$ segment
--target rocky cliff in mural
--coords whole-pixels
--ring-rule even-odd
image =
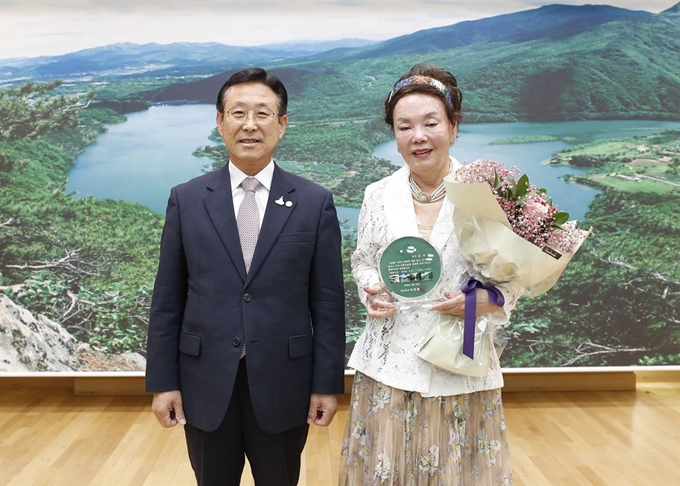
[[[115,355],[106,354],[88,345],[79,342],[58,324],[41,315],[35,316],[27,310],[17,305],[5,295],[0,295],[0,372],[36,372],[111,371],[144,371],[145,359],[140,354],[130,353]]]

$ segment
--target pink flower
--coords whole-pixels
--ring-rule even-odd
[[[507,168],[498,162],[484,159],[480,159],[459,169],[454,175],[455,182],[464,183],[488,183],[500,207],[505,214],[514,232],[526,240],[541,248],[547,246],[562,252],[574,251],[579,239],[575,223],[567,225],[568,213],[559,211],[547,197],[547,192],[530,183],[527,174],[519,176],[520,170],[516,167]]]
[[[548,205],[547,202],[537,197],[532,197],[531,200],[527,201],[524,208],[526,216],[533,219],[545,219],[550,217],[553,212],[554,208]]]

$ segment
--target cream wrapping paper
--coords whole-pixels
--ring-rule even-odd
[[[576,243],[573,252],[545,251],[513,232],[512,228],[502,209],[496,201],[489,185],[485,183],[460,183],[454,181],[455,173],[445,178],[447,197],[454,205],[454,232],[458,240],[461,251],[469,261],[476,278],[495,284],[506,284],[517,290],[524,289],[524,293],[532,297],[542,294],[554,285],[579,248],[592,231],[572,228],[567,231],[575,232]]]

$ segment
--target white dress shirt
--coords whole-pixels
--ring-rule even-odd
[[[267,166],[254,176],[260,183],[255,192],[255,197],[258,208],[260,221],[260,225],[262,224],[270,192],[274,169],[273,159]],[[238,212],[245,195],[245,191],[241,185],[242,181],[248,176],[229,161],[228,167],[230,175],[232,194],[235,216],[238,216]]]

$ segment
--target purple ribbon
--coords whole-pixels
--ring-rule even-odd
[[[476,316],[476,288],[482,288],[487,290],[490,301],[495,305],[501,307],[504,305],[505,301],[503,294],[496,288],[492,286],[486,286],[479,281],[473,278],[461,285],[461,290],[465,295],[465,307],[464,330],[463,353],[471,359],[474,357],[474,343]]]

